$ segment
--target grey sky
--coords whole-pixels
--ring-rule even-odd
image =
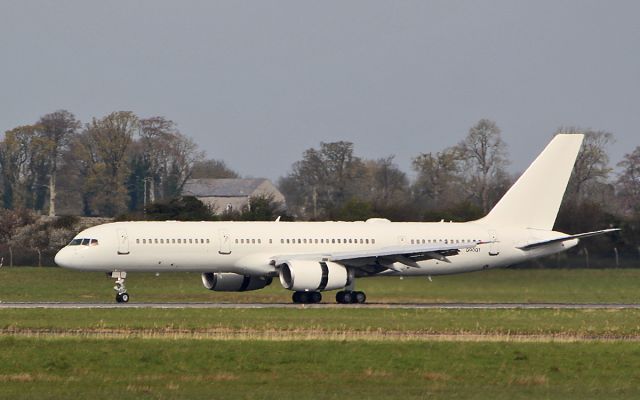
[[[42,114],[66,108],[84,121],[118,110],[130,110],[141,116],[163,115],[173,120],[213,158],[222,159],[244,175],[276,178],[285,174],[306,148],[317,147],[320,141],[353,140],[358,156],[377,158],[393,154],[401,168],[409,173],[411,158],[421,152],[438,151],[461,140],[475,121],[487,117],[497,122],[509,147],[513,171],[524,169],[559,126],[578,126],[611,131],[617,139],[610,152],[614,164],[640,143],[640,1],[371,1],[165,1],[0,1],[0,130],[34,122]]]

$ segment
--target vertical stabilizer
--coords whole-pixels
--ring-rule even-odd
[[[584,136],[580,134],[558,134],[554,138],[487,215],[479,221],[494,226],[510,226],[548,230],[552,230],[559,208]]]

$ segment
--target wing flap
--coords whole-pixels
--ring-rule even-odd
[[[275,265],[279,265],[293,258],[298,259],[321,261],[329,261],[352,264],[356,265],[361,264],[374,263],[378,261],[384,261],[387,263],[399,262],[411,267],[419,267],[417,261],[431,259],[435,259],[445,262],[449,262],[445,257],[457,255],[461,249],[472,248],[482,243],[480,242],[469,242],[467,243],[432,245],[401,245],[374,249],[340,252],[326,253],[302,254],[280,255],[272,257],[272,260]]]

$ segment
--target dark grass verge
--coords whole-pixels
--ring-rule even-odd
[[[93,333],[123,332],[133,335],[145,332],[148,336],[170,334],[185,336],[194,335],[199,337],[232,336],[233,332],[246,332],[256,335],[276,333],[289,334],[294,333],[310,337],[327,334],[337,337],[348,334],[355,337],[365,334],[387,334],[396,337],[427,337],[431,335],[491,335],[514,336],[520,335],[614,339],[632,339],[640,336],[640,310],[636,309],[385,309],[309,309],[305,308],[285,309],[263,309],[0,309],[0,334],[33,334],[51,332],[80,332]]]

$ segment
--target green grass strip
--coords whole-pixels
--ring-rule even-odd
[[[305,342],[162,340],[105,340],[0,338],[0,398],[41,399],[61,398],[122,399],[277,399],[290,398],[319,399],[426,399],[472,398],[483,399],[599,399],[603,398],[636,399],[640,397],[640,348],[634,343],[464,343],[442,342]]]

